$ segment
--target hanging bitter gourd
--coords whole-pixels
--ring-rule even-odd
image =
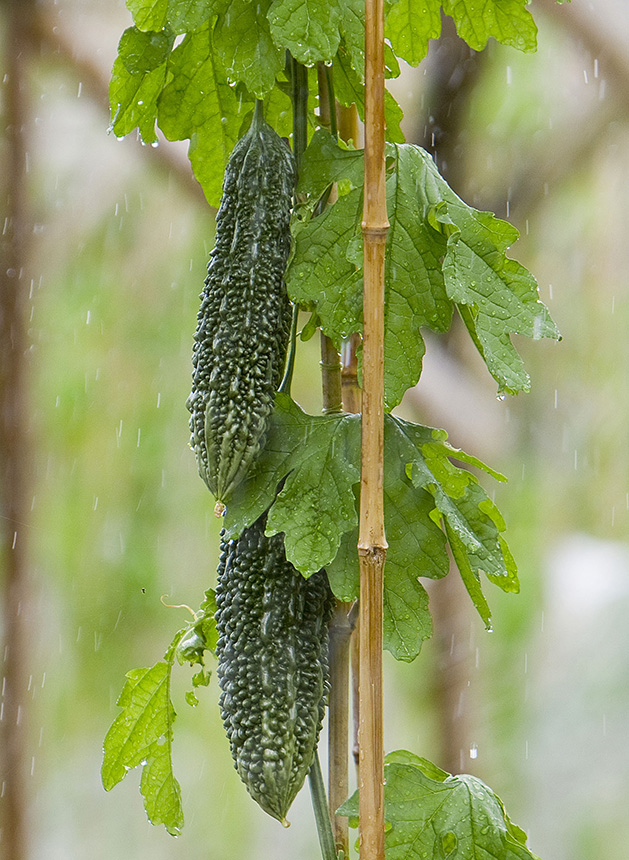
[[[193,351],[193,383],[187,406],[190,412],[191,446],[196,454],[200,475],[219,502],[224,502],[244,476],[263,445],[277,388],[282,378],[290,332],[291,308],[283,279],[290,246],[290,216],[295,175],[294,159],[288,146],[263,119],[261,102],[257,102],[251,128],[237,143],[226,166],[221,203],[217,214],[215,246],[211,254],[199,311]]]
[[[216,650],[218,679],[221,688],[220,707],[236,768],[251,795],[266,812],[284,823],[291,803],[302,786],[314,758],[328,690],[327,669],[328,628],[334,602],[324,570],[306,580],[285,557],[283,535],[265,536],[265,514],[236,539],[222,542],[216,593],[218,641]]]

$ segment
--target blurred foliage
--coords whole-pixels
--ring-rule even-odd
[[[33,74],[31,97],[38,122],[32,127],[31,196],[34,215],[31,383],[33,471],[31,712],[33,857],[155,858],[200,857],[276,857],[279,842],[287,856],[318,856],[306,791],[293,808],[294,826],[285,833],[251,804],[235,774],[220,722],[215,678],[193,710],[183,700],[191,675],[187,667],[175,671],[174,699],[180,725],[174,752],[176,774],[182,785],[186,827],[177,841],[146,823],[134,777],[108,795],[99,783],[100,747],[128,668],[158,661],[186,612],[160,603],[197,605],[215,576],[220,524],[187,445],[191,347],[198,301],[213,233],[211,213],[183,190],[176,179],[152,169],[147,150],[106,136],[107,116],[77,94],[77,81],[48,64]],[[519,343],[532,379],[532,393],[500,403],[499,447],[489,461],[511,479],[495,491],[523,584],[520,596],[495,595],[492,602],[495,633],[488,637],[469,606],[469,641],[464,646],[470,678],[460,701],[467,743],[461,767],[490,782],[528,833],[532,850],[554,860],[585,860],[594,854],[624,860],[629,830],[625,812],[629,763],[621,716],[626,699],[627,662],[612,662],[619,675],[602,675],[599,659],[628,645],[616,615],[595,615],[615,623],[584,624],[566,594],[568,633],[559,637],[551,554],[564,536],[580,531],[625,547],[628,535],[629,454],[626,443],[629,304],[626,285],[629,160],[627,113],[600,122],[587,151],[575,154],[571,143],[597,122],[612,88],[601,95],[604,65],[596,79],[592,56],[560,29],[540,21],[540,53],[530,56],[490,46],[457,143],[466,200],[478,208],[499,208],[510,199],[510,217],[523,234],[513,253],[539,278],[542,295],[564,336],[563,344]],[[386,659],[386,748],[407,747],[430,757],[439,744],[439,721],[431,701],[437,649],[431,640],[411,667]],[[319,411],[318,343],[300,343],[295,397],[310,413]],[[458,353],[479,381],[478,409],[491,406],[496,393],[473,357]],[[68,13],[91,34],[108,10],[68,3]],[[405,80],[407,117],[421,101],[421,74]],[[448,427],[452,443],[486,456]],[[113,33],[119,32],[120,7],[112,3]],[[620,590],[617,613],[628,599]]]

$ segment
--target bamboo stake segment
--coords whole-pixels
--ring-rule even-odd
[[[388,226],[386,207],[384,121],[384,0],[365,0],[365,186],[362,230],[364,243],[363,346],[363,390],[360,519],[358,549],[360,565],[360,670],[359,736],[360,758],[359,831],[361,860],[384,860],[384,818],[382,664],[383,575],[387,544],[384,529],[383,491],[384,401],[384,277],[385,245]]]

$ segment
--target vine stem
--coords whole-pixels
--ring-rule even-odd
[[[363,392],[360,514],[358,550],[360,566],[360,605],[359,628],[360,649],[359,684],[359,835],[361,860],[384,860],[384,779],[382,659],[383,576],[387,545],[384,526],[383,486],[384,413],[384,277],[385,245],[388,228],[385,184],[384,105],[384,0],[365,0],[365,190],[362,229],[364,244],[363,343]]]
[[[298,176],[301,165],[302,157],[307,145],[308,109],[308,71],[306,67],[296,61],[292,56],[288,55],[288,66],[290,71],[291,87],[291,98],[293,110],[293,152]],[[298,327],[299,307],[298,303],[293,303],[290,337],[286,366],[283,378],[279,387],[280,392],[290,394],[295,362],[297,333]]]
[[[318,754],[315,750],[315,757],[308,776],[315,818],[322,856],[322,860],[337,860],[337,854],[334,837],[331,826],[326,795]]]

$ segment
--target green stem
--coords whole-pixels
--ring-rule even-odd
[[[289,62],[291,77],[291,96],[293,111],[293,150],[298,177],[303,155],[307,145],[308,121],[308,69],[291,57]],[[294,303],[293,307],[290,339],[285,373],[279,388],[280,392],[290,394],[295,362],[298,321],[299,305]]]
[[[299,305],[294,302],[292,312],[292,317],[289,347],[286,367],[282,381],[279,388],[280,392],[290,395],[292,380],[294,371],[296,351],[296,345],[299,310]]]
[[[333,80],[332,66],[324,64],[327,89],[330,108],[330,129],[331,133],[335,138],[338,137],[338,133],[336,111],[336,104]]]
[[[318,754],[315,750],[315,757],[309,772],[309,783],[315,819],[323,860],[337,860],[336,848],[329,815],[326,794]]]

